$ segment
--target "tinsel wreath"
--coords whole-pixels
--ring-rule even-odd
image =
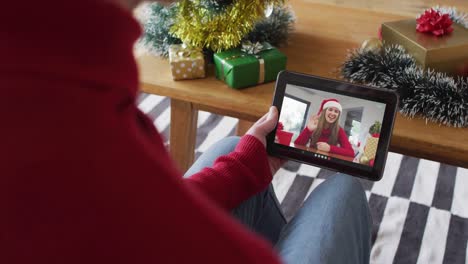
[[[164,6],[158,3],[153,3],[148,5],[148,15],[145,19],[143,27],[144,27],[144,34],[141,40],[144,45],[153,53],[159,56],[166,57],[168,56],[169,46],[172,44],[178,44],[182,43],[181,40],[169,32],[171,26],[174,24],[177,11],[176,5]]]
[[[170,27],[174,24],[177,11],[177,5],[166,6],[156,3],[151,3],[146,8],[147,16],[143,23],[144,29],[144,35],[141,42],[153,53],[159,56],[167,57],[170,44],[178,44],[182,41],[169,32]],[[253,31],[243,38],[252,42],[261,41],[266,41],[275,46],[282,46],[286,44],[290,33],[293,29],[293,25],[295,22],[295,17],[292,9],[285,6],[275,6],[271,15],[257,22]]]
[[[227,7],[231,4],[232,4],[233,0],[201,0],[200,3],[201,7],[206,9],[210,11],[210,12],[217,13],[225,11]]]
[[[290,7],[282,6],[273,7],[272,14],[264,19],[256,23],[254,28],[245,38],[253,42],[267,42],[275,46],[279,47],[287,43],[288,38],[290,33],[293,29],[294,24],[296,19],[293,11]]]
[[[229,49],[238,46],[245,35],[251,31],[256,23],[264,17],[264,13],[266,6],[271,5],[275,6],[283,4],[285,0],[235,0],[220,13],[214,13],[201,5],[204,0],[183,0],[177,4],[179,9],[176,19],[177,22],[171,27],[171,32],[182,40],[186,44],[194,47],[207,48],[216,52]]]
[[[450,77],[445,74],[429,70],[424,70],[417,65],[413,57],[407,53],[403,47],[398,45],[386,46],[381,52],[357,50],[351,53],[349,58],[344,64],[342,70],[342,74],[344,78],[352,82],[364,84],[376,87],[386,88],[396,90],[400,95],[400,112],[411,117],[419,114],[427,120],[438,122],[445,125],[457,127],[468,127],[468,78],[464,77]]]

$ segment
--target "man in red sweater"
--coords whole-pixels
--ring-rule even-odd
[[[333,262],[338,259],[331,252],[334,247],[342,252],[340,257],[360,263],[367,262],[369,253],[368,236],[369,217],[362,188],[348,176],[336,177],[309,198],[304,207],[303,214],[284,227],[275,252],[270,242],[249,230],[232,217],[230,212],[267,188],[279,163],[266,155],[264,136],[276,126],[277,112],[274,108],[254,125],[229,154],[219,157],[212,165],[185,179],[175,167],[151,121],[137,109],[135,102],[138,86],[138,73],[132,50],[134,43],[141,34],[140,25],[132,18],[130,10],[140,1],[136,0],[82,0],[78,1],[48,0],[44,1],[10,1],[2,6],[0,17],[0,86],[3,93],[0,97],[0,119],[3,125],[0,132],[0,263],[258,263],[280,263],[280,258],[293,264],[307,259],[313,262]],[[329,212],[340,212],[333,216],[315,211],[322,198],[341,206]],[[337,202],[354,193],[356,197],[344,203]],[[304,239],[311,245],[304,249]],[[339,224],[343,215],[345,224]],[[336,244],[340,239],[346,244]],[[306,259],[304,253],[312,255]]]

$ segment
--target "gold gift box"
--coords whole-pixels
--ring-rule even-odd
[[[201,78],[205,78],[205,63],[204,56],[201,50],[190,48],[182,44],[174,44],[169,47],[169,60],[173,79],[176,80],[192,79]]]
[[[415,58],[416,62],[426,69],[428,68],[443,72],[454,74],[460,66],[468,61],[468,30],[460,25],[455,23],[451,26],[455,29],[449,34],[437,37],[431,34],[418,32],[416,29],[416,20],[413,19],[382,23],[382,38],[385,45],[392,44],[397,44],[401,45]]]

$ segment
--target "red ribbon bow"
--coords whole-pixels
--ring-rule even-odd
[[[419,32],[430,33],[436,36],[441,36],[453,32],[452,21],[448,14],[442,14],[438,11],[432,9],[427,10],[416,20],[417,22],[416,30]]]

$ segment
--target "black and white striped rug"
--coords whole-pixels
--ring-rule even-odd
[[[444,263],[457,264],[468,263],[468,169],[448,165],[389,152],[385,173],[382,180],[375,183],[363,180],[373,219],[371,263]],[[324,169],[292,162],[288,162],[274,177],[273,184],[286,216],[291,218],[311,191],[333,173]],[[234,134],[238,120],[201,111],[199,115],[196,143],[196,158],[216,141]],[[170,99],[154,95],[140,94],[138,101],[139,108],[153,119],[156,126],[166,140],[169,138],[170,111]]]

